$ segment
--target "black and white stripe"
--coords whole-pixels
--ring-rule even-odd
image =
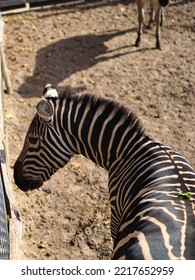
[[[68,96],[62,95],[58,97],[45,97],[37,104],[37,112],[28,130],[23,149],[15,164],[14,171],[15,183],[24,191],[40,187],[55,172],[66,164],[74,154],[80,153],[106,169],[109,177],[109,193],[111,209],[111,232],[114,242],[113,259],[195,259],[195,173],[186,159],[169,147],[154,141],[147,136],[135,115],[126,108],[114,102],[88,95],[80,96]],[[177,195],[188,192],[193,196],[189,199],[182,199]]]

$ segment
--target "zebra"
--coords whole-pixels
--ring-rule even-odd
[[[135,44],[136,47],[139,47],[140,45],[142,33],[143,25],[145,16],[144,13],[144,8],[145,4],[149,2],[151,7],[151,15],[150,20],[148,26],[148,28],[151,28],[153,24],[153,23],[155,19],[156,27],[156,48],[160,50],[161,50],[160,33],[160,25],[163,26],[164,20],[164,11],[163,7],[167,6],[169,2],[169,0],[136,0],[136,2],[138,10],[138,27],[137,38]]]
[[[111,213],[111,233],[113,241],[113,250],[112,259],[129,259],[133,260],[152,259],[195,259],[195,172],[186,159],[171,148],[159,142],[152,140],[146,133],[139,119],[126,107],[112,100],[88,94],[78,95],[70,95],[63,93],[58,94],[54,87],[48,84],[44,90],[45,94],[38,103],[36,107],[36,113],[30,125],[26,135],[23,148],[14,165],[14,177],[16,185],[23,191],[27,191],[39,188],[59,169],[65,166],[74,154],[81,154],[88,158],[108,171],[108,184]]]

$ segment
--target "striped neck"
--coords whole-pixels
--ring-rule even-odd
[[[75,150],[73,152],[81,154],[90,159],[94,162],[107,170],[111,167],[114,161],[128,151],[128,147],[130,144],[131,139],[136,139],[144,135],[142,126],[136,116],[126,108],[120,105],[115,102],[89,95],[85,95],[81,96],[67,97],[62,96],[58,99],[53,99],[54,104],[54,110],[61,124],[61,129],[68,133],[72,139]],[[62,118],[62,111],[63,113],[63,121]]]

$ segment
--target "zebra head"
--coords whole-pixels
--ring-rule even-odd
[[[15,163],[14,168],[14,175],[15,183],[21,190],[26,191],[38,188],[42,186],[43,182],[50,179],[50,178],[58,169],[63,167],[70,159],[73,154],[68,146],[63,145],[62,149],[62,142],[64,145],[64,134],[63,137],[58,129],[56,129],[56,120],[54,116],[54,104],[58,98],[57,91],[49,84],[47,84],[44,90],[44,94],[43,98],[39,101],[36,107],[37,111],[31,123],[26,135],[24,143],[23,148],[18,158]]]

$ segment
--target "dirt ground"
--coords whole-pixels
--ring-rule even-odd
[[[135,1],[107,1],[102,0],[73,6],[63,6],[19,14],[4,16],[5,30],[6,57],[13,89],[13,95],[5,94],[4,99],[6,130],[9,141],[10,165],[10,176],[23,223],[23,233],[22,250],[24,259],[109,259],[112,251],[112,243],[109,226],[110,220],[110,211],[107,186],[107,175],[105,171],[81,156],[74,157],[65,168],[57,172],[41,189],[26,193],[21,192],[14,184],[13,175],[13,165],[22,148],[26,131],[35,112],[35,107],[42,93],[44,85],[50,81],[59,91],[68,91],[72,93],[88,93],[118,100],[134,111],[141,120],[148,134],[153,138],[173,147],[186,157],[195,168],[195,56],[195,1],[172,0],[166,11],[166,19],[165,26],[162,31],[162,51],[155,49],[155,43],[154,30],[147,31],[143,36],[141,48],[134,47],[137,27],[137,12]]]

